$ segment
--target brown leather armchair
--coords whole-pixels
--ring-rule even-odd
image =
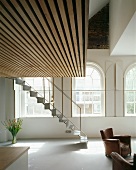
[[[128,155],[129,153],[131,156],[131,136],[127,135],[113,135],[113,130],[112,128],[108,128],[104,130],[100,130],[100,132],[102,139],[104,143],[105,149],[105,155],[107,156],[111,156],[109,155],[113,152],[116,152],[122,156],[124,157]]]
[[[130,162],[124,159],[122,156],[115,152],[113,152],[111,153],[112,163],[112,170],[136,170],[136,154],[134,154],[134,157],[132,162]]]

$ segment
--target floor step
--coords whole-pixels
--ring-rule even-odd
[[[80,136],[81,131],[77,130],[74,130],[73,133],[73,135],[79,135]]]
[[[62,114],[57,114],[55,115],[59,118],[61,115]]]
[[[59,119],[59,122],[62,122],[66,123],[67,121],[67,119]]]
[[[88,142],[88,140],[87,136],[80,136],[80,142]]]
[[[44,109],[50,109],[50,103],[44,103]]]
[[[37,97],[37,103],[44,103],[45,101],[43,97]]]
[[[56,115],[58,118],[62,118],[64,116],[62,114],[58,114]]]
[[[16,78],[15,83],[16,81],[16,84],[22,85],[26,82],[24,80],[17,78]]]
[[[63,122],[66,124],[66,128],[68,128],[69,124],[69,121],[68,118],[66,122]]]
[[[31,91],[31,86],[25,85],[23,85],[23,90],[26,91]]]
[[[59,122],[62,120],[63,116],[64,115],[60,114],[56,116],[59,118]]]
[[[75,126],[73,125],[69,125],[69,127],[68,128],[72,130],[75,130]]]
[[[31,91],[30,92],[30,97],[37,97],[37,93],[39,92]]]
[[[72,133],[72,131],[71,130],[67,130],[64,132],[68,133]]]

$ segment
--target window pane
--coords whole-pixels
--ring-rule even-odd
[[[135,67],[130,70],[128,72],[126,76],[126,87],[124,87],[128,90],[136,90],[136,67]]]
[[[126,100],[127,98],[127,102],[134,102],[134,92],[126,92],[127,96]]]
[[[92,104],[85,104],[85,114],[92,114]]]
[[[127,113],[129,114],[133,114],[134,112],[134,104],[132,103],[127,103]]]
[[[100,103],[95,103],[94,106],[94,113],[100,113],[101,109]]]
[[[93,70],[90,76],[91,76],[92,79],[100,79],[100,75],[98,71],[94,69]]]
[[[94,92],[93,95],[93,101],[101,101],[101,92]]]

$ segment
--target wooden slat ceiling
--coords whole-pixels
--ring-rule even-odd
[[[88,27],[88,14],[89,0],[1,0],[1,5],[0,9],[1,13],[0,19],[1,21],[0,28],[1,26],[0,35],[0,76],[3,77],[70,77],[76,77],[85,76],[86,58]]]

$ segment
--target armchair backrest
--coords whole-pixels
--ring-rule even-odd
[[[114,138],[113,137],[113,129],[112,128],[108,128],[104,130],[100,130],[100,133],[103,140],[108,139]]]

